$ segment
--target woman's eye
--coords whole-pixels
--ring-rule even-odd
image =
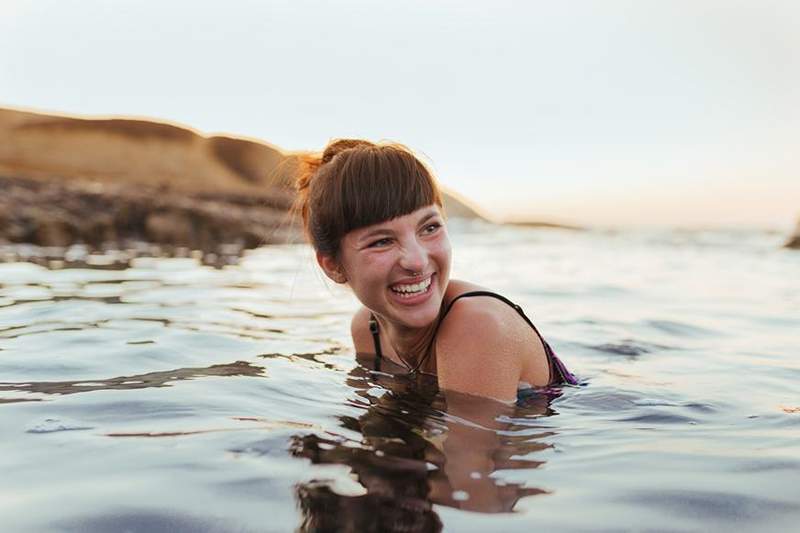
[[[423,231],[424,233],[429,234],[435,233],[441,226],[441,224],[437,223],[432,223],[425,226],[425,227]]]
[[[372,247],[381,247],[389,244],[391,239],[387,238],[383,238],[375,241],[374,241],[367,246]]]

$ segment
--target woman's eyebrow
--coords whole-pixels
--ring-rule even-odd
[[[431,211],[426,215],[422,218],[419,221],[417,225],[419,226],[423,225],[429,220],[439,215],[438,211]]]
[[[378,236],[393,235],[393,230],[386,228],[377,228],[366,233],[358,237],[357,242],[363,242],[369,240]],[[437,217],[440,213],[436,210],[432,210],[421,218],[417,223],[417,226],[421,226],[423,225],[432,218]]]
[[[377,236],[389,235],[393,232],[387,228],[379,228],[370,231],[358,238],[358,241],[361,242],[372,239]]]

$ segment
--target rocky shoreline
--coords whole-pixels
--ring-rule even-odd
[[[82,243],[92,248],[123,247],[132,242],[143,241],[218,253],[221,246],[233,245],[244,249],[272,243],[287,242],[298,234],[297,225],[292,223],[289,211],[291,195],[272,195],[261,198],[232,193],[189,193],[161,188],[92,182],[53,182],[0,176],[0,224],[2,239],[12,243],[27,243],[50,247],[65,247],[75,243]]]

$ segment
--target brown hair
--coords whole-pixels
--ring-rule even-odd
[[[425,206],[435,204],[442,207],[441,193],[431,172],[407,147],[394,143],[374,143],[356,139],[338,139],[330,142],[322,154],[302,155],[299,175],[295,183],[299,194],[295,208],[301,213],[307,237],[317,251],[333,257],[338,256],[341,239],[350,231],[405,215]]]

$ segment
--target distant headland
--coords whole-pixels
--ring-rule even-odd
[[[60,246],[83,243],[93,247],[121,245],[134,240],[213,252],[222,245],[251,248],[270,243],[284,243],[299,235],[298,224],[289,213],[295,195],[292,186],[298,155],[259,140],[223,135],[207,135],[187,127],[160,121],[126,118],[93,118],[40,113],[0,108],[0,242]],[[475,209],[449,192],[445,192],[445,209],[451,217],[483,218]]]

